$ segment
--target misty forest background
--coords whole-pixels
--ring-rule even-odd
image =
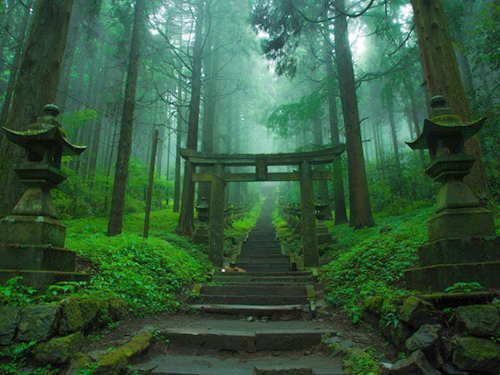
[[[143,211],[149,168],[153,129],[159,130],[153,210],[171,203],[178,210],[182,166],[175,148],[186,146],[192,91],[201,90],[198,150],[227,153],[253,153],[290,152],[324,147],[332,141],[331,122],[338,127],[338,141],[346,142],[334,69],[333,28],[317,22],[309,22],[307,13],[291,18],[280,38],[271,40],[279,32],[277,22],[287,11],[264,1],[144,1],[146,17],[141,37],[130,169],[126,192],[125,213]],[[428,97],[410,4],[405,1],[375,2],[365,15],[349,18],[349,39],[353,56],[365,162],[373,211],[399,214],[416,206],[431,205],[436,189],[422,171],[427,156],[422,152],[412,152],[403,142],[415,138],[429,112]],[[134,2],[114,0],[75,1],[73,9],[55,103],[62,109],[64,128],[73,142],[90,146],[81,158],[65,161],[64,170],[71,176],[54,194],[62,219],[109,216],[124,97],[124,91],[134,20]],[[487,121],[480,138],[491,188],[489,199],[498,198],[500,191],[499,160],[499,53],[500,33],[498,4],[493,1],[445,0],[444,4],[463,80],[474,117],[486,115]],[[1,3],[0,90],[3,102],[0,124],[5,127],[34,0],[8,0]],[[232,185],[229,202],[243,202],[242,188]],[[357,13],[367,4],[347,3],[347,13]],[[297,200],[298,186],[290,183],[287,189],[291,199]],[[197,64],[202,64],[202,75],[199,84],[193,76]],[[327,12],[320,3],[305,12]]]
[[[182,147],[220,153],[267,153],[312,150],[345,141],[346,103],[358,103],[364,163],[369,195],[356,216],[349,211],[350,194],[346,153],[334,165],[334,181],[317,187],[318,194],[334,208],[328,225],[338,242],[322,250],[326,286],[330,302],[346,307],[354,318],[360,315],[359,299],[366,294],[396,293],[403,270],[416,262],[416,247],[426,241],[425,221],[430,217],[438,187],[422,171],[428,160],[427,152],[413,151],[403,143],[416,138],[431,109],[410,1],[329,1],[310,3],[305,1],[225,0],[79,0],[54,2],[72,13],[59,75],[29,73],[22,64],[29,28],[33,24],[35,0],[0,0],[0,63],[1,125],[24,130],[33,120],[29,99],[43,106],[32,87],[53,91],[69,140],[90,147],[81,157],[64,158],[63,169],[70,177],[52,193],[62,219],[68,227],[67,247],[76,250],[83,261],[81,270],[92,273],[91,289],[125,299],[134,313],[176,310],[188,286],[203,279],[210,268],[203,246],[191,244],[183,235],[192,232],[192,217],[179,214],[184,166],[176,149]],[[485,204],[494,209],[500,198],[500,74],[500,1],[443,0],[451,36],[473,118],[488,116],[479,138],[487,178],[473,188]],[[250,204],[225,233],[239,240],[254,223],[259,213],[258,184],[229,184],[228,204]],[[8,214],[21,190],[11,179],[14,149],[1,134],[0,212]],[[154,129],[159,131],[149,241],[141,238]],[[340,69],[338,33],[347,18],[349,38],[342,53],[352,53],[355,80],[350,85],[355,97],[340,97],[348,85]],[[300,239],[275,212],[277,232],[289,251],[300,251]],[[279,185],[284,202],[299,202],[299,185],[293,182]],[[7,302],[22,303],[32,301],[24,292],[8,298]],[[45,45],[55,45],[48,30],[35,35]],[[15,95],[23,96],[24,107],[16,107]],[[46,48],[49,58],[58,51]],[[60,24],[56,20],[41,31]],[[207,195],[200,187],[198,197]],[[136,88],[130,78],[137,77]]]

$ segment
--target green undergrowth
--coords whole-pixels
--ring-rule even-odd
[[[87,271],[91,273],[91,283],[83,292],[122,299],[126,301],[132,313],[139,315],[176,311],[180,306],[191,285],[203,281],[211,266],[202,246],[191,243],[186,238],[173,233],[178,220],[178,214],[168,209],[151,213],[149,238],[142,238],[144,214],[125,215],[123,234],[112,237],[106,237],[107,219],[82,219],[67,221],[68,232],[66,242],[67,247],[77,252],[84,262],[89,264]]]
[[[290,256],[292,260],[300,266],[304,265],[303,264],[303,251],[302,238],[301,234],[296,232],[292,227],[284,218],[280,210],[280,205],[276,204],[272,214],[272,224],[275,229],[277,237],[281,244],[286,254]]]
[[[326,299],[333,307],[339,307],[348,312],[350,318],[355,322],[359,321],[362,313],[362,302],[366,297],[374,295],[385,297],[396,297],[405,295],[410,292],[403,289],[402,280],[404,270],[413,267],[417,264],[417,248],[427,242],[427,232],[426,221],[432,214],[432,208],[423,208],[399,216],[383,217],[376,217],[377,226],[356,230],[346,224],[334,226],[332,222],[326,222],[327,226],[334,239],[334,243],[327,246],[323,256],[322,279],[324,283],[326,294]]]
[[[233,220],[230,226],[224,229],[224,235],[227,240],[225,246],[226,250],[231,248],[232,244],[237,244],[242,242],[246,237],[250,229],[254,227],[260,214],[263,202],[263,200],[258,200],[253,206],[249,212],[244,213],[241,217],[236,220]]]

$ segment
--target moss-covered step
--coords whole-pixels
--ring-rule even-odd
[[[90,275],[84,273],[70,272],[48,271],[22,270],[0,269],[0,285],[10,279],[22,275],[24,284],[32,286],[39,291],[43,291],[49,286],[56,283],[64,281],[86,282],[90,282]]]

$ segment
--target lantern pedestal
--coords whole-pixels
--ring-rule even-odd
[[[430,218],[427,224],[428,230],[428,237],[429,241],[433,241],[441,239],[468,238],[479,236],[491,236],[495,235],[495,230],[493,216],[492,212],[482,207],[466,208],[446,209],[436,214]]]
[[[64,248],[66,229],[64,225],[57,220],[57,213],[49,190],[62,182],[67,176],[60,171],[60,163],[63,152],[75,154],[81,153],[86,148],[70,145],[55,118],[59,112],[57,107],[49,105],[44,108],[44,116],[39,118],[37,123],[30,126],[26,132],[15,132],[4,128],[7,139],[26,149],[26,159],[15,168],[16,173],[27,187],[26,191],[18,202],[10,215],[0,220],[0,284],[15,276],[23,276],[23,283],[31,286],[40,291],[46,289],[49,285],[62,281],[89,281],[89,275],[75,272],[76,253]]]
[[[474,161],[473,157],[465,153],[464,142],[481,129],[484,118],[469,124],[464,124],[461,118],[452,114],[450,109],[445,107],[446,102],[443,97],[434,97],[431,101],[434,115],[424,121],[424,128],[418,139],[407,144],[414,149],[429,149],[431,161],[426,168],[426,174],[434,180],[442,184],[438,197],[435,213],[427,222],[429,243],[418,249],[419,261],[418,267],[405,270],[405,280],[408,288],[423,291],[441,292],[459,282],[476,282],[487,288],[500,288],[500,238],[495,237],[494,219],[492,212],[481,206],[477,199],[462,179],[469,174]]]

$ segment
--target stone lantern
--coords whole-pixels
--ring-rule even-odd
[[[324,222],[327,215],[327,208],[328,208],[327,204],[321,199],[320,195],[315,203],[315,215],[317,220],[316,233],[317,231],[318,244],[322,244],[331,242],[331,237],[328,232],[328,230]]]
[[[466,238],[474,236],[488,236],[495,235],[493,216],[490,211],[482,207],[475,196],[462,179],[469,174],[474,161],[474,157],[465,153],[465,142],[481,129],[485,119],[481,119],[465,125],[459,116],[453,115],[451,109],[446,107],[446,99],[442,96],[436,96],[431,99],[432,114],[429,119],[425,119],[422,134],[414,141],[407,144],[413,149],[429,149],[430,161],[425,170],[426,174],[435,181],[442,184],[437,200],[436,213],[428,222],[428,231],[429,241],[451,238]]]
[[[8,140],[25,149],[25,154],[20,163],[14,166],[15,171],[27,189],[13,210],[12,214],[0,220],[0,281],[5,281],[11,277],[22,275],[26,283],[41,289],[56,281],[79,280],[89,280],[87,275],[74,273],[75,263],[75,252],[64,249],[65,237],[65,226],[57,220],[58,216],[49,191],[68,177],[60,170],[62,155],[80,155],[87,147],[75,146],[68,141],[65,133],[56,118],[60,110],[54,105],[46,105],[42,116],[38,118],[36,123],[29,126],[27,131],[19,132],[4,128],[3,129]]]
[[[193,238],[194,242],[199,243],[208,243],[209,216],[210,208],[206,201],[206,197],[202,197],[200,204],[196,206],[198,217],[199,224],[195,234]]]
[[[425,291],[441,291],[457,282],[479,282],[483,287],[500,288],[500,239],[495,236],[495,228],[492,212],[483,207],[462,179],[468,175],[475,160],[474,157],[465,153],[465,142],[481,129],[485,118],[469,123],[464,123],[460,117],[453,114],[450,108],[446,108],[446,99],[441,96],[431,98],[432,116],[424,121],[422,133],[416,140],[407,144],[413,149],[429,149],[430,161],[425,170],[426,174],[441,185],[434,214],[427,223],[429,243],[418,249],[419,266],[405,271],[407,287]]]

